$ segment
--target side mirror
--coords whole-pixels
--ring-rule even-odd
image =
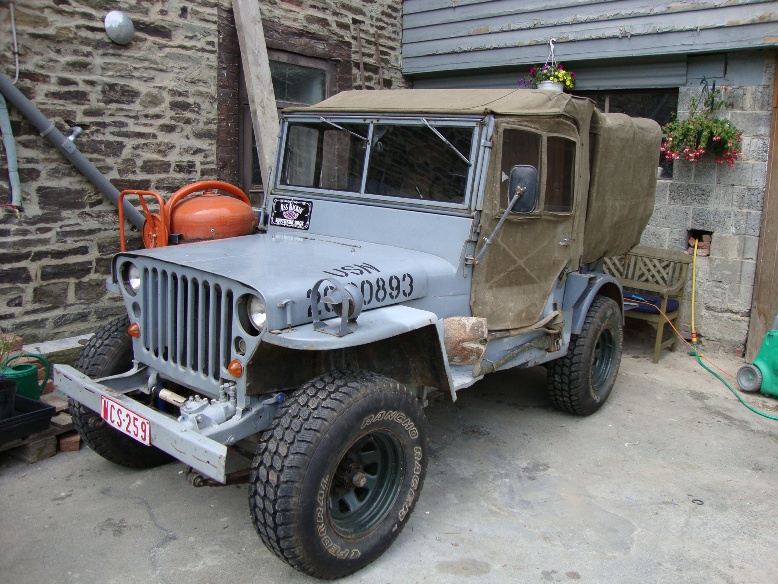
[[[537,204],[537,168],[527,165],[517,165],[512,168],[510,173],[508,197],[509,201],[517,194],[517,191],[521,192],[520,196],[511,209],[512,213],[528,213],[534,210]]]

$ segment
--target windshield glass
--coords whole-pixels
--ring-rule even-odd
[[[333,118],[309,121],[289,121],[287,128],[285,146],[279,185],[355,193],[369,197],[410,199],[416,201],[460,205],[464,203],[472,164],[471,160],[475,124],[462,125],[440,124],[425,119],[397,122],[349,123]]]

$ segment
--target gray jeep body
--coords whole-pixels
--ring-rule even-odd
[[[565,356],[572,336],[580,333],[590,304],[600,295],[622,303],[619,283],[597,269],[603,257],[623,253],[636,244],[653,208],[660,133],[654,122],[598,113],[590,100],[544,91],[471,90],[441,91],[400,90],[344,93],[312,107],[285,112],[274,183],[264,199],[262,232],[244,237],[120,253],[114,258],[111,287],[122,294],[131,320],[140,326],[140,336],[133,341],[135,367],[125,375],[94,381],[67,365],[55,367],[57,388],[97,412],[104,395],[151,422],[151,443],[215,481],[225,482],[228,447],[266,429],[284,393],[334,368],[366,369],[399,381],[423,400],[433,389],[455,394],[494,370],[539,365]],[[127,394],[160,386],[180,387],[196,394],[176,417],[141,404]],[[518,213],[506,208],[516,166],[535,168],[537,198]],[[252,324],[247,310],[252,297],[259,298],[267,313],[261,329]],[[140,272],[141,286],[136,293],[125,277],[131,264]],[[235,377],[227,368],[238,360],[243,374]],[[362,305],[355,318],[347,316],[355,303]],[[403,142],[391,142],[393,131]]]

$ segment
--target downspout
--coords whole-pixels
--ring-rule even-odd
[[[115,205],[118,205],[119,192],[86,158],[78,149],[73,141],[75,134],[69,138],[65,137],[54,125],[51,121],[42,114],[12,83],[6,76],[0,73],[0,93],[50,142],[100,191]],[[126,198],[123,205],[126,218],[138,229],[143,229],[144,217]]]
[[[10,206],[19,210],[22,206],[22,191],[19,177],[16,148],[6,101],[0,94],[0,132],[2,138],[7,160],[11,198]]]
[[[18,171],[18,162],[15,143],[14,139],[7,106],[5,99],[0,94],[0,136],[2,136],[3,143],[6,154],[9,179],[9,186],[11,194],[11,201],[10,206],[19,211],[23,206],[21,186]],[[13,44],[13,52],[15,63],[15,73],[13,84],[17,83],[19,76],[19,56],[15,22],[14,7],[14,3],[10,1],[9,6]]]

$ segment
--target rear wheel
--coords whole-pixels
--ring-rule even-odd
[[[135,468],[149,468],[171,461],[172,457],[157,448],[144,445],[108,425],[99,415],[71,398],[69,402],[69,408],[75,427],[86,444],[107,460],[126,467]],[[83,348],[75,364],[75,368],[93,379],[122,373],[131,369],[133,356],[132,339],[126,331],[130,324],[128,317],[118,317],[100,328]]]
[[[609,397],[617,376],[622,352],[623,328],[621,313],[615,301],[607,297],[599,296],[592,302],[580,334],[571,338],[567,355],[552,362],[548,369],[548,386],[550,399],[557,408],[576,415],[590,415],[599,409]]]
[[[334,579],[353,573],[376,559],[391,545],[407,522],[421,490],[426,470],[426,421],[418,400],[399,383],[382,376],[362,371],[346,371],[327,374],[304,385],[288,396],[277,413],[272,426],[263,436],[253,461],[249,492],[251,515],[258,534],[269,549],[294,568],[319,578]]]

